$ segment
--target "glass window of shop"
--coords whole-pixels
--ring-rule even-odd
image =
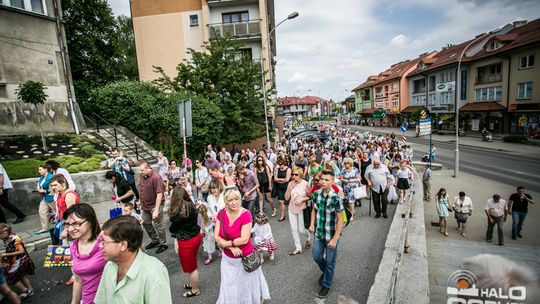
[[[538,136],[540,132],[538,124],[540,123],[540,112],[515,112],[510,114],[510,132],[514,134],[518,134],[526,136]]]

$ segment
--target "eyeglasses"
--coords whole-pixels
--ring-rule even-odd
[[[87,222],[87,220],[83,220],[85,221],[79,222],[68,223],[66,222],[64,223],[64,227],[65,229],[74,228],[78,229],[79,228],[86,222]]]
[[[301,174],[295,173],[293,173],[292,176],[299,176]]]
[[[108,241],[102,240],[101,243],[104,247],[106,245],[104,244],[113,243],[119,243],[117,241],[111,240],[113,241]]]

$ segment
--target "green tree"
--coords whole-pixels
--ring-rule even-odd
[[[76,96],[85,112],[94,111],[93,105],[87,101],[91,89],[103,86],[111,82],[119,80],[137,80],[137,71],[135,53],[134,40],[130,18],[125,16],[114,17],[111,9],[106,0],[63,0],[62,5],[66,36],[70,59],[71,69]]]
[[[134,81],[119,81],[94,89],[89,93],[99,114],[112,123],[125,126],[159,150],[163,150],[164,154],[172,158],[179,158],[183,149],[179,131],[178,112],[177,104],[179,100],[192,98],[193,137],[189,138],[187,142],[189,155],[200,157],[204,152],[206,143],[220,142],[218,130],[225,120],[220,108],[214,103],[202,96],[190,94],[183,92],[177,92],[170,94],[165,94],[153,85],[149,83]]]
[[[219,134],[219,139],[214,143],[245,143],[264,135],[264,108],[260,89],[261,85],[260,66],[248,56],[242,56],[239,49],[241,45],[236,41],[226,37],[217,36],[203,45],[204,50],[199,52],[192,49],[188,49],[190,60],[180,63],[177,67],[178,75],[173,78],[165,74],[161,67],[155,67],[155,71],[162,76],[153,82],[164,92],[185,92],[192,96],[200,96],[221,110],[225,120],[222,125],[214,125],[214,132]],[[205,142],[212,142],[207,138]]]
[[[41,82],[28,81],[20,85],[16,91],[17,97],[24,102],[33,106],[36,110],[36,114],[38,118],[41,137],[44,151],[47,151],[46,139],[44,135],[42,124],[43,119],[42,114],[39,110],[39,106],[45,103],[47,97],[48,97],[44,90],[45,88]]]

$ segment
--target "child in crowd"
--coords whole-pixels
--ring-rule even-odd
[[[13,285],[21,292],[19,296],[22,301],[34,294],[34,291],[27,275],[35,275],[35,266],[27,251],[21,238],[13,232],[11,227],[7,224],[3,223],[0,226],[0,237],[4,242],[6,248],[4,253],[0,254],[4,275],[7,281],[8,285]]]
[[[274,253],[278,248],[275,242],[273,237],[271,228],[266,215],[262,213],[258,213],[255,218],[255,224],[252,229],[252,233],[254,233],[253,244],[254,242],[254,249],[258,251],[261,264],[264,263],[264,251],[268,251],[269,255],[269,260],[274,260]]]
[[[199,212],[201,219],[200,228],[201,226],[201,233],[203,236],[203,247],[204,251],[208,254],[208,259],[203,263],[208,266],[213,260],[212,255],[215,251],[216,247],[216,243],[214,239],[213,229],[214,227],[214,223],[211,219],[208,214],[208,206],[204,203],[200,203],[198,207]]]
[[[144,223],[144,222],[141,215],[137,213],[134,209],[134,207],[133,203],[124,203],[122,209],[122,215],[126,215],[131,216],[138,220],[141,225],[145,224]]]

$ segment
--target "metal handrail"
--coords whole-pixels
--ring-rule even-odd
[[[92,112],[92,114],[97,120],[95,121],[96,125],[96,130],[99,135],[100,121],[102,121],[105,125],[104,129],[103,127],[102,129],[114,137],[115,142],[115,146],[118,147],[118,142],[119,142],[124,145],[127,149],[131,150],[135,155],[138,162],[140,157],[141,158],[145,161],[147,161],[144,157],[140,156],[138,152],[138,146],[136,142],[133,142],[134,146],[134,149],[130,147],[130,146],[120,139],[118,137],[118,133],[126,138],[129,138],[101,116],[94,112]],[[107,127],[112,129],[113,131],[114,132],[108,131]]]

